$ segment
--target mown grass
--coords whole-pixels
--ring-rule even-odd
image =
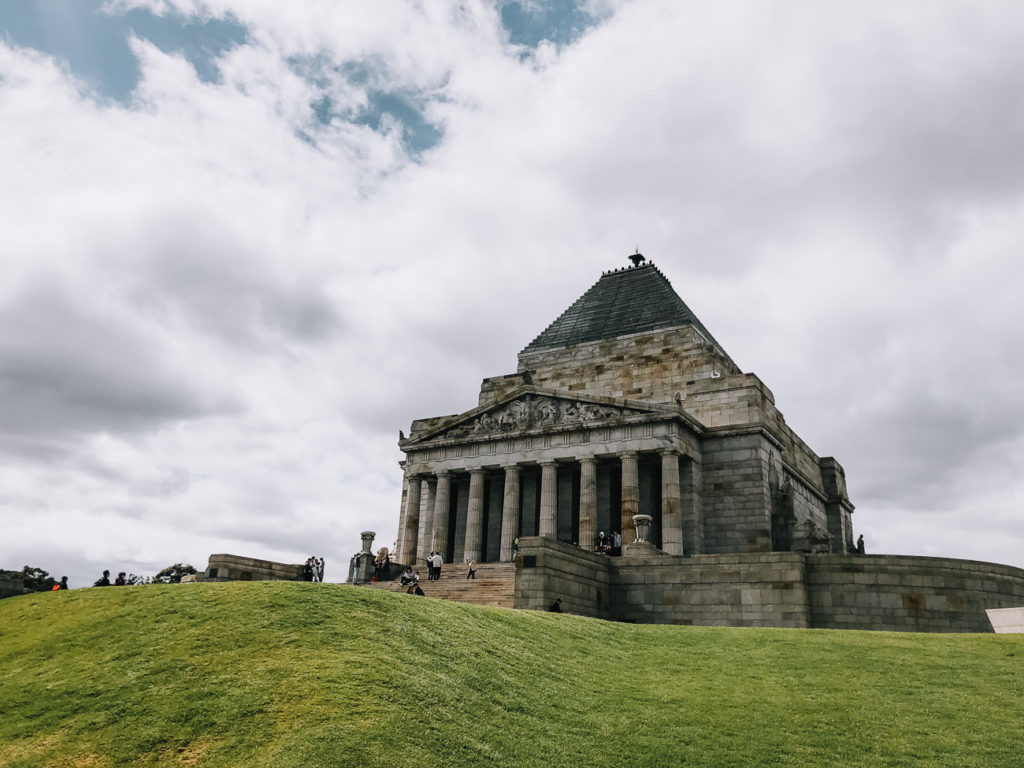
[[[1021,766],[1024,762],[1024,639],[1018,636],[923,635],[821,631],[630,626],[561,615],[467,606],[340,585],[285,583],[236,583],[76,590],[0,600],[0,765],[37,768],[182,765],[305,768],[349,766],[708,766]]]

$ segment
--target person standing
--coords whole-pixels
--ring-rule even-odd
[[[476,564],[473,559],[467,559],[467,574],[466,579],[475,579],[476,567],[475,569]]]
[[[439,581],[443,562],[443,559],[440,552],[433,552],[432,561],[434,573],[434,579]]]
[[[435,579],[433,563],[433,557],[435,553],[432,550],[429,555],[425,559],[426,564],[427,568],[427,581],[432,581]]]

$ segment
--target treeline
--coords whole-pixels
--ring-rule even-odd
[[[25,565],[21,571],[0,569],[0,581],[4,585],[0,590],[0,597],[5,597],[13,594],[50,591],[54,590],[59,584],[58,580],[41,568]],[[128,574],[125,579],[126,585],[166,584],[179,583],[183,576],[198,572],[192,565],[185,563],[176,563],[163,569],[152,577],[133,574]]]

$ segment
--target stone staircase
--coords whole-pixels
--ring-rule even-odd
[[[481,605],[491,605],[512,608],[514,603],[515,571],[515,563],[482,563],[477,566],[475,579],[466,580],[466,565],[445,563],[442,567],[441,579],[437,581],[426,581],[425,568],[419,571],[421,576],[420,585],[427,597]],[[394,580],[369,584],[373,588],[397,592],[405,592],[407,588],[400,585],[398,578],[400,572],[396,572]]]

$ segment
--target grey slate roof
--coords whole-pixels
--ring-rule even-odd
[[[521,352],[526,353],[676,326],[692,324],[707,338],[717,344],[704,326],[676,293],[668,280],[652,262],[646,262],[640,266],[605,272],[595,284],[553,322]]]

